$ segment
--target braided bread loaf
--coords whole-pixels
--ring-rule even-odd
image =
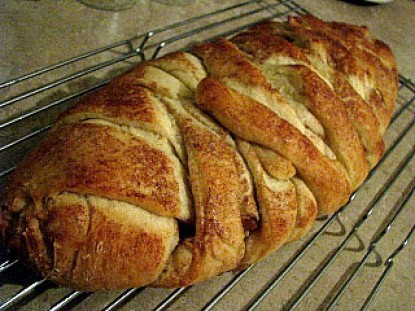
[[[326,23],[312,16],[290,17],[287,23],[263,22],[229,40],[223,39],[196,45],[190,53],[174,53],[146,62],[124,74],[61,115],[46,139],[18,166],[4,192],[0,223],[3,242],[49,280],[80,290],[117,289],[149,285],[163,287],[187,286],[231,270],[243,268],[260,260],[284,244],[301,238],[315,221],[316,216],[332,213],[344,205],[383,155],[382,136],[390,120],[397,94],[397,68],[391,52],[384,43],[370,38],[366,28],[338,23]]]

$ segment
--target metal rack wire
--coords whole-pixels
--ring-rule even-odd
[[[399,100],[386,139],[387,150],[384,157],[365,182],[353,195],[348,204],[327,219],[320,220],[306,239],[287,247],[263,262],[235,274],[228,273],[216,279],[196,286],[171,290],[140,288],[123,291],[89,294],[56,287],[46,279],[40,279],[24,269],[17,259],[7,257],[1,253],[0,263],[1,293],[0,310],[13,309],[30,309],[67,310],[73,308],[109,310],[118,310],[123,307],[133,309],[180,310],[184,303],[188,309],[217,310],[239,309],[254,310],[258,308],[292,310],[299,309],[305,302],[311,308],[330,310],[342,304],[358,282],[362,272],[371,275],[367,291],[357,299],[360,310],[366,310],[374,300],[394,266],[394,262],[401,259],[399,254],[408,244],[415,231],[415,227],[408,226],[408,222],[413,225],[414,221],[410,219],[401,224],[414,200],[415,178],[413,172],[415,168],[415,142],[410,138],[414,136],[415,85],[405,77],[400,77]],[[233,34],[264,19],[281,19],[290,14],[294,15],[308,13],[294,1],[280,1],[250,0],[214,12],[200,16],[95,50],[0,84],[0,91],[4,93],[0,99],[0,188],[4,185],[6,178],[23,155],[38,142],[50,127],[56,115],[86,94],[99,88],[115,75],[136,63],[172,50],[184,49],[195,40],[204,40]],[[323,294],[317,302],[312,293],[326,286],[328,277],[333,266],[344,266],[345,252],[358,254],[347,261],[348,268]],[[281,294],[288,280],[290,280],[289,294]],[[386,247],[383,242],[392,236],[395,240]],[[293,275],[294,271],[306,272],[303,278]],[[312,252],[327,255],[309,259]],[[351,246],[357,239],[359,244],[358,248]],[[333,232],[336,225],[340,227],[340,232]],[[309,262],[317,263],[314,269],[310,267]],[[268,277],[263,278],[262,269]],[[55,78],[46,82],[51,75]],[[375,263],[370,263],[374,256]]]

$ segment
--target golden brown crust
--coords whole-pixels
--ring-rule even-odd
[[[318,81],[317,75],[329,85],[319,82],[320,89],[326,94],[334,92],[337,96],[329,95],[334,99],[326,102],[328,103],[335,101],[339,104],[334,105],[341,115],[347,114],[349,120],[359,136],[361,143],[366,151],[366,158],[372,168],[377,163],[383,152],[383,143],[379,128],[379,124],[369,105],[363,100],[353,88],[343,74],[334,70],[326,65],[319,59],[312,55],[307,49],[297,46],[281,36],[288,32],[284,28],[276,23],[267,22],[258,25],[250,31],[241,34],[232,39],[242,49],[254,57],[262,66],[271,67],[268,71],[272,71],[272,67],[277,67],[294,65],[303,71],[309,71],[306,75],[313,78],[311,80]],[[361,176],[356,176],[354,184],[357,185],[364,179],[366,169],[358,168],[364,166],[359,159],[356,165],[355,174],[362,170]],[[330,129],[330,124],[325,123],[319,113],[323,109],[311,106],[312,113],[323,123],[326,128]],[[343,123],[350,123],[343,117]],[[356,150],[351,151],[349,154],[354,154]],[[341,139],[343,135],[335,135]],[[343,150],[343,142],[339,142]],[[321,108],[326,108],[326,104],[324,104]],[[316,101],[311,100],[311,104]],[[351,133],[350,128],[347,132]],[[314,86],[310,90],[314,90]],[[358,153],[363,154],[359,150]]]
[[[292,233],[295,226],[297,214],[297,203],[294,185],[288,180],[280,180],[274,179],[268,176],[262,167],[254,147],[247,142],[239,140],[238,147],[245,158],[255,181],[256,191],[256,195],[261,216],[260,227],[251,233],[246,239],[246,248],[245,255],[241,263],[241,267],[245,267],[262,259],[267,255],[281,246],[288,240]]]
[[[90,196],[84,196],[71,193],[63,193],[52,197],[44,198],[42,202],[35,201],[24,211],[23,222],[15,230],[11,243],[19,243],[15,247],[27,248],[29,252],[29,262],[48,278],[57,283],[84,291],[94,291],[100,289],[111,289],[124,288],[132,286],[143,286],[155,280],[161,272],[170,253],[178,240],[178,229],[174,219],[156,216],[129,204]],[[42,214],[36,211],[42,204]]]
[[[294,68],[302,78],[304,88],[303,90],[308,99],[305,104],[324,126],[326,132],[328,144],[335,153],[340,162],[343,163],[347,170],[351,180],[352,190],[357,189],[366,177],[368,173],[368,166],[365,157],[364,151],[357,134],[349,119],[344,105],[325,83],[315,73],[304,66],[299,66]]]
[[[191,217],[179,195],[179,183],[176,171],[180,166],[177,159],[173,155],[156,148],[144,140],[118,128],[95,123],[86,122],[59,126],[53,130],[45,141],[27,158],[23,162],[21,167],[16,170],[13,182],[20,186],[33,197],[39,200],[43,198],[65,191],[82,193],[105,197],[131,203],[146,209],[153,213],[164,216],[176,217],[180,215]]]
[[[268,88],[266,79],[260,71],[256,68],[253,65],[231,42],[223,38],[212,42],[200,44],[195,46],[192,51],[203,60],[203,62],[210,75],[208,76],[218,79],[230,79],[234,78],[244,84],[250,86],[261,86],[265,88]]]
[[[384,144],[382,136],[380,132],[380,125],[375,115],[370,107],[349,83],[342,73],[333,74],[332,85],[334,90],[344,103],[344,106],[347,111],[350,120],[354,126],[360,138],[362,144],[365,150],[366,156],[370,169],[374,167],[382,157],[384,150]]]
[[[284,180],[290,179],[296,175],[296,171],[295,168],[290,161],[286,159],[277,153],[269,149],[262,147],[258,145],[254,145],[255,152],[265,171],[271,176],[277,179]]]
[[[163,269],[167,259],[178,240],[178,229],[174,219],[157,217],[127,204],[112,204],[102,199],[90,197],[86,200],[89,208],[89,224],[87,237],[81,245],[74,245],[75,257],[72,266],[71,280],[67,280],[72,287],[87,290],[126,288],[132,286],[143,286],[152,282],[156,279]],[[67,232],[62,232],[61,223],[59,222],[54,229],[52,224],[46,223],[47,234],[53,238],[54,262],[61,262],[59,256],[71,249],[71,245],[68,245],[68,239],[62,235],[73,232],[69,227]],[[62,206],[58,206],[54,209],[60,212],[66,213],[70,206],[64,201]],[[51,276],[53,280],[56,273],[59,280],[59,266],[55,265]],[[64,215],[57,215],[60,222]],[[55,232],[61,233],[60,238]]]
[[[241,138],[264,146],[278,153],[291,160],[299,174],[316,197],[319,207],[319,214],[326,214],[336,210],[346,203],[351,192],[350,185],[347,175],[338,162],[327,159],[311,142],[294,127],[267,108],[250,98],[237,93],[226,87],[218,81],[211,78],[206,78],[198,85],[197,102],[201,108],[211,114],[224,126]]]
[[[168,125],[164,123],[166,117],[164,112],[161,108],[161,104],[158,99],[153,96],[149,90],[139,85],[126,85],[119,80],[112,82],[105,86],[98,92],[93,93],[88,96],[80,103],[69,109],[60,116],[59,121],[64,122],[77,122],[89,119],[104,119],[122,125],[127,125],[142,128],[163,135],[167,135],[169,130]]]
[[[113,81],[96,92],[89,95],[81,102],[77,105],[63,113],[59,118],[62,120],[71,118],[73,122],[84,119],[101,117],[102,118],[106,117],[110,120],[117,120],[122,124],[137,124],[150,125],[158,122],[160,111],[154,106],[150,91],[138,85],[128,85],[128,93],[119,81]],[[74,116],[78,116],[75,120]]]
[[[186,119],[181,121],[180,127],[183,132],[186,149],[189,155],[189,172],[196,213],[196,232],[194,238],[186,240],[175,251],[166,269],[154,285],[165,287],[174,287],[183,286],[195,283],[236,268],[241,260],[244,253],[244,232],[240,215],[240,207],[238,171],[232,149],[215,135],[199,126],[193,121]]]
[[[340,73],[345,75],[350,83],[371,108],[372,112],[378,120],[380,126],[379,130],[381,135],[386,128],[390,118],[390,112],[380,95],[376,95],[376,89],[383,86],[375,84],[378,75],[386,76],[383,72],[386,70],[384,64],[379,64],[379,59],[370,53],[358,47],[332,29],[329,24],[322,21],[314,17],[290,17],[288,24],[276,23],[271,21],[262,23],[252,28],[249,32],[279,35],[285,38],[301,48],[310,57],[318,61],[335,69],[337,75]],[[387,66],[390,88],[388,92],[392,97],[388,98],[388,102],[395,103],[393,98],[397,93],[397,78],[396,63],[389,61]],[[386,54],[391,51],[385,46],[384,50],[389,50]]]
[[[291,180],[295,187],[296,191],[296,196],[298,208],[297,211],[297,216],[295,226],[291,235],[288,241],[293,241],[301,239],[310,229],[314,223],[318,213],[318,208],[317,203],[314,196],[302,180],[298,178],[292,178]]]
[[[305,54],[297,47],[282,37],[274,35],[274,28],[275,24],[269,22],[265,22],[257,25],[253,28],[232,38],[232,42],[236,43],[241,49],[252,55],[260,62],[266,62],[271,56],[278,59],[278,64],[286,65],[293,64],[305,64],[309,65],[310,63]]]
[[[187,86],[175,77],[159,68],[146,63],[142,63],[129,71],[118,78],[123,85],[138,85],[146,88],[150,90],[155,94],[162,96],[173,98],[192,98],[194,94]]]
[[[260,102],[271,109],[283,118],[296,127],[303,131],[304,127],[295,114],[294,110],[287,104],[279,92],[271,87],[263,73],[233,44],[229,41],[225,39],[220,39],[212,42],[195,46],[193,50],[203,61],[205,66],[210,74],[210,77],[217,79],[229,87]]]
[[[243,268],[260,260],[284,244],[299,239],[307,233],[318,214],[331,214],[347,202],[352,191],[358,187],[383,153],[382,135],[390,119],[397,93],[397,74],[396,63],[387,45],[370,37],[367,28],[339,23],[327,23],[311,16],[289,18],[288,23],[263,22],[229,40],[221,39],[196,45],[192,50],[195,55],[180,52],[168,54],[159,59],[145,62],[126,72],[61,115],[45,140],[19,164],[3,192],[0,214],[0,241],[35,270],[55,283],[86,291],[127,288],[150,285],[162,287],[187,286],[229,271]]]
[[[289,25],[297,32],[312,40],[309,47],[318,49],[319,45],[324,47],[329,61],[335,65],[336,69],[348,76],[351,82],[356,88],[361,90],[361,95],[372,105],[381,125],[381,133],[383,133],[389,122],[395,104],[398,84],[396,64],[391,56],[390,49],[384,44],[380,44],[364,35],[364,28],[346,26],[345,24],[335,23],[326,23],[313,16],[289,18]],[[373,92],[379,92],[381,99],[374,99]],[[379,48],[380,54],[376,53]]]
[[[198,84],[202,79],[206,77],[206,72],[201,63],[196,57],[188,53],[177,52],[175,53],[168,54],[162,58],[150,61],[149,64],[163,70],[171,75],[175,77],[188,87],[191,91],[195,92]]]

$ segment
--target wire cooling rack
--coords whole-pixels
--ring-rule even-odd
[[[145,288],[95,293],[83,293],[55,286],[50,282],[36,276],[21,265],[17,259],[0,254],[0,310],[12,309],[33,310],[179,310],[330,310],[334,309],[349,310],[383,309],[378,306],[394,305],[403,310],[414,308],[415,297],[399,297],[414,284],[413,254],[403,254],[415,230],[414,225],[415,219],[410,207],[414,207],[415,165],[414,117],[415,85],[401,75],[398,103],[389,129],[385,137],[386,149],[385,156],[361,187],[353,195],[348,204],[330,217],[319,219],[309,234],[302,240],[283,247],[262,262],[237,273],[228,273],[198,285],[172,290]],[[293,1],[256,1],[243,1],[235,5],[162,28],[95,50],[0,84],[0,187],[4,186],[5,181],[21,158],[44,136],[58,114],[85,95],[107,83],[111,78],[137,63],[174,50],[182,50],[194,42],[234,34],[264,19],[284,20],[288,16],[309,13]]]

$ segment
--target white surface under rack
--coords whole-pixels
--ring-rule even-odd
[[[346,206],[329,217],[319,220],[308,235],[300,241],[285,246],[260,263],[238,273],[229,273],[194,286],[172,290],[145,288],[95,293],[83,293],[55,286],[51,282],[37,277],[21,265],[17,259],[7,257],[2,249],[0,261],[0,310],[191,310],[364,310],[368,309],[379,310],[392,305],[401,311],[415,308],[415,298],[412,293],[415,277],[413,244],[410,240],[414,232],[415,142],[414,116],[415,106],[415,84],[401,76],[398,103],[389,129],[385,137],[386,151],[382,160]],[[137,37],[110,45],[0,84],[0,189],[21,158],[44,136],[58,114],[86,94],[99,88],[116,75],[139,62],[156,57],[173,50],[182,50],[195,42],[234,34],[264,19],[285,20],[286,16],[308,13],[294,1],[257,1],[243,1],[230,7],[152,31]]]

